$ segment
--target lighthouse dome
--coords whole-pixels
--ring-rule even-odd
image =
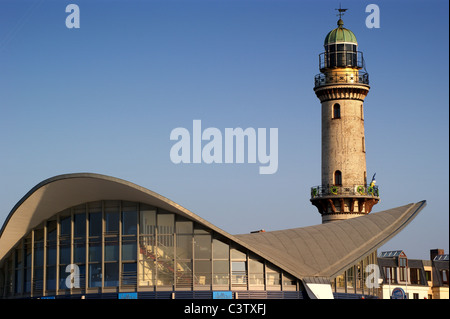
[[[352,31],[343,27],[344,24],[342,19],[339,19],[337,23],[338,27],[330,31],[325,38],[324,45],[326,46],[330,44],[339,43],[352,43],[357,44],[357,42],[356,37]]]

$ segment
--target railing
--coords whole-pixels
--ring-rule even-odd
[[[319,69],[322,70],[328,68],[344,67],[357,68],[361,69],[365,67],[363,55],[362,51],[357,51],[343,50],[345,51],[328,52],[324,52],[319,55]]]
[[[320,186],[312,187],[311,190],[311,198],[316,198],[332,196],[363,196],[365,197],[370,196],[375,197],[379,197],[379,190],[378,186],[372,185],[374,186],[366,185],[357,185],[345,186],[329,185],[325,186],[321,184]]]
[[[317,74],[315,77],[315,87],[322,86],[328,84],[344,83],[353,84],[351,83],[359,84],[357,83],[365,84],[369,85],[369,77],[368,73],[361,71],[357,73],[349,72],[333,72],[324,74],[324,73]]]

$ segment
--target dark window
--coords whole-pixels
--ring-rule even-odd
[[[102,226],[102,216],[101,212],[91,213],[89,215],[89,235],[92,236],[101,236]]]
[[[333,105],[333,119],[337,119],[341,118],[340,109],[340,104],[337,103]]]
[[[411,284],[420,284],[420,269],[416,268],[411,268],[410,271],[410,280]]]
[[[74,217],[74,237],[85,237],[86,231],[86,217],[85,213],[80,213],[82,214],[75,214]]]
[[[137,206],[130,203],[131,204],[124,204],[122,215],[122,234],[125,235],[136,235],[137,233]]]
[[[407,280],[407,259],[405,258],[399,257],[398,261],[399,265],[399,281],[401,281],[403,282]]]
[[[334,175],[335,179],[335,185],[337,185],[341,186],[342,184],[342,175],[341,171],[337,170]]]

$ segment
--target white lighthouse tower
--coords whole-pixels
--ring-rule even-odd
[[[347,9],[339,9],[340,17],[337,23],[338,27],[329,32],[325,38],[324,45],[325,52],[319,54],[319,65],[320,73],[315,76],[315,85],[314,90],[321,103],[322,113],[322,159],[321,172],[322,178],[321,185],[311,188],[311,203],[317,207],[322,217],[322,223],[351,218],[368,214],[372,208],[379,200],[378,186],[374,185],[374,180],[368,183],[366,165],[366,154],[364,124],[364,111],[363,102],[370,89],[368,74],[365,70],[365,65],[362,52],[358,51],[358,43],[353,32],[345,28],[341,13]]]

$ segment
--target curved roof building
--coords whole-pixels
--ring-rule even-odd
[[[88,173],[79,173],[56,176],[41,182],[28,192],[12,209],[0,231],[0,298],[119,298],[126,296],[136,298],[212,298],[225,295],[240,298],[329,298],[347,296],[354,294],[375,295],[375,291],[358,284],[358,280],[364,280],[364,266],[376,262],[376,249],[404,228],[425,205],[425,201],[351,219],[307,227],[239,235],[231,235],[165,197],[127,181],[107,176]],[[343,277],[346,288],[340,291]],[[351,290],[346,287],[352,278]],[[363,277],[354,276],[359,271]]]

